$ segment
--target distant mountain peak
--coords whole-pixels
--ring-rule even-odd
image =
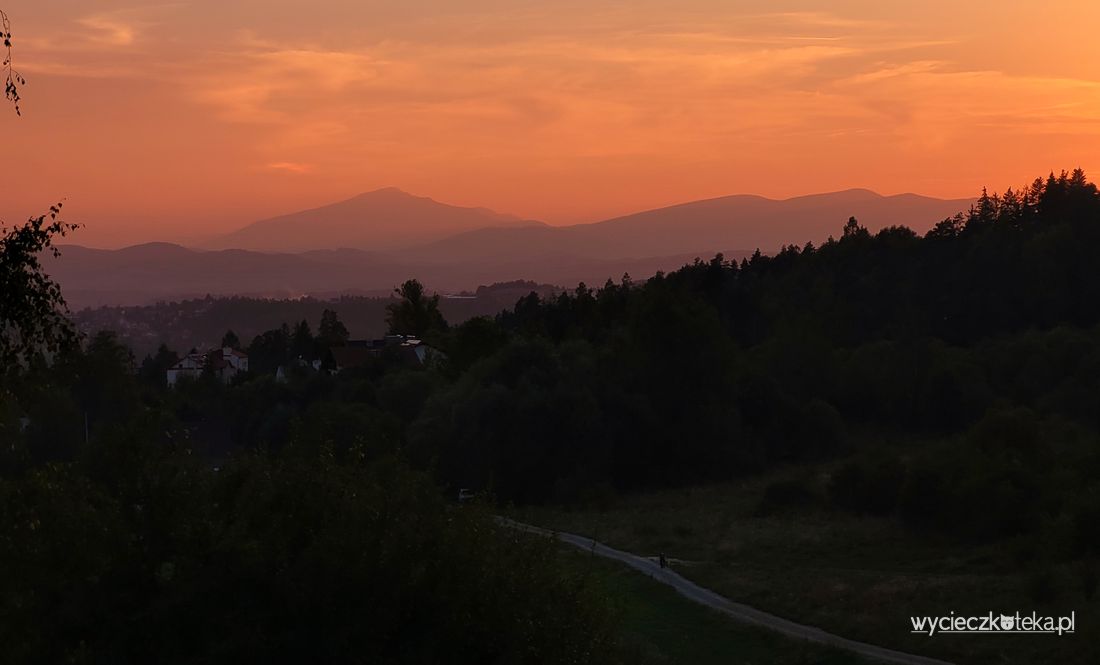
[[[179,255],[191,253],[196,251],[175,243],[158,241],[151,242],[128,246],[117,250],[120,254],[125,254],[147,256],[155,254],[163,256],[170,255]]]
[[[802,195],[781,199],[778,201],[791,202],[823,201],[836,202],[861,201],[881,200],[887,197],[875,191],[865,188],[851,188],[836,191]]]
[[[484,208],[465,207],[447,204],[409,193],[397,187],[383,187],[334,203],[258,221],[228,234],[208,245],[212,248],[240,248],[264,251],[303,251],[341,247],[370,250],[389,250],[422,243],[465,232],[484,228],[526,226],[532,222]]]
[[[140,243],[120,248],[120,251],[125,250],[130,250],[147,249],[151,250],[156,249],[183,249],[185,248],[177,243],[162,241],[149,241],[151,242]]]
[[[360,199],[376,197],[392,197],[399,198],[422,199],[429,198],[415,195],[400,188],[395,186],[389,186],[363,192],[351,198],[354,199]]]

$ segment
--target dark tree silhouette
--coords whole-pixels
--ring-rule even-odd
[[[44,352],[55,353],[74,339],[74,330],[65,315],[67,310],[59,285],[44,272],[41,262],[41,254],[48,251],[56,257],[60,251],[53,245],[54,240],[80,227],[60,220],[61,204],[51,206],[49,213],[31,218],[24,224],[15,228],[0,227],[0,331],[0,373],[22,365],[32,357]]]
[[[241,343],[237,334],[232,330],[227,330],[221,341],[221,348],[241,349]]]
[[[162,343],[155,354],[146,356],[141,365],[138,375],[147,386],[164,387],[166,378],[166,371],[180,360],[178,354]]]
[[[399,302],[388,305],[386,320],[391,334],[402,334],[420,336],[433,331],[441,332],[447,330],[447,324],[439,310],[439,295],[426,297],[423,286],[417,279],[410,279],[394,290],[394,294],[402,298]]]
[[[322,314],[317,340],[323,346],[329,348],[337,346],[343,346],[348,341],[350,334],[345,325],[340,321],[336,312],[332,310],[325,309]]]
[[[291,340],[291,357],[294,359],[311,360],[315,357],[315,340],[307,320],[302,320],[297,325],[294,330]]]
[[[247,350],[249,357],[249,365],[251,370],[258,373],[274,373],[280,365],[286,364],[290,358],[291,332],[288,325],[284,324],[279,328],[267,331],[255,337]]]

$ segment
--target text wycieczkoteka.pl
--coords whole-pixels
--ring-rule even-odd
[[[1042,616],[1035,612],[1027,614],[1018,611],[1012,614],[1006,614],[990,612],[985,615],[973,615],[969,616],[957,615],[953,612],[944,616],[918,616],[910,617],[912,628],[911,633],[932,636],[938,634],[1048,634],[1059,635],[1075,633],[1076,613],[1072,612],[1067,616]]]

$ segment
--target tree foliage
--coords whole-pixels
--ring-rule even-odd
[[[447,329],[447,324],[439,310],[440,295],[427,296],[423,285],[417,279],[410,279],[394,290],[394,294],[400,298],[398,302],[388,305],[386,320],[390,333],[417,336],[423,336],[431,332],[441,332]]]
[[[60,287],[44,271],[42,256],[47,252],[56,258],[60,253],[54,243],[57,238],[77,229],[80,225],[67,223],[60,219],[61,203],[51,207],[48,213],[30,219],[23,225],[10,228],[0,226],[0,374],[24,366],[34,357],[44,353],[55,354],[74,341],[74,332],[68,319]]]
[[[350,337],[350,333],[335,311],[326,308],[322,314],[318,332],[317,342],[326,348],[338,347],[346,344]]]
[[[223,335],[221,342],[221,348],[241,349],[241,342],[238,336],[234,331],[230,329]]]

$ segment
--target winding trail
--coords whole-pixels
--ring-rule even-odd
[[[502,526],[556,539],[596,555],[619,561],[674,589],[690,600],[718,611],[738,621],[774,631],[793,638],[807,640],[839,648],[876,661],[901,665],[953,665],[947,661],[898,651],[838,636],[818,628],[797,623],[731,600],[694,583],[668,568],[663,569],[653,560],[627,552],[615,549],[586,537],[568,533],[554,531],[526,524],[505,517],[496,517],[496,522]]]

